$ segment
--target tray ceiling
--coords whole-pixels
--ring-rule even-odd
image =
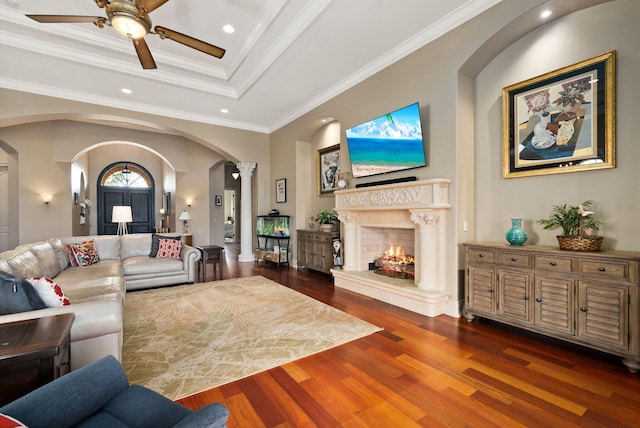
[[[24,14],[49,14],[107,16],[92,0],[0,0],[0,87],[148,113],[262,132],[270,132],[282,126],[484,11],[502,0],[172,0],[150,13],[154,25],[161,25],[226,49],[226,56],[218,59],[149,33],[145,38],[157,64],[157,70],[142,70],[131,42],[108,26],[101,29],[90,23],[74,24],[42,24],[27,18]],[[231,35],[223,31],[223,25],[232,24],[236,31]],[[120,91],[127,87],[133,92],[128,95]]]

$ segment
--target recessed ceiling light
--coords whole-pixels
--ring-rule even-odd
[[[229,113],[229,110],[225,108],[223,108],[219,111],[222,113]]]
[[[127,88],[122,88],[121,91],[123,93],[129,95],[127,94],[132,94],[132,90]]]
[[[552,15],[552,11],[548,9],[545,9],[542,13],[541,11],[540,17],[543,19],[545,19]]]
[[[223,27],[223,31],[224,31],[229,34],[231,34],[235,32],[235,28],[232,25],[228,24],[224,26]]]

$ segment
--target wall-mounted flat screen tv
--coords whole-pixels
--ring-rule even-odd
[[[354,127],[346,131],[346,136],[353,177],[358,178],[427,166],[425,156],[419,107],[418,102],[408,106]]]

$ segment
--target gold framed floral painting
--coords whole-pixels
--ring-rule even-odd
[[[510,178],[580,171],[615,167],[615,50],[504,88],[503,95],[503,178]]]

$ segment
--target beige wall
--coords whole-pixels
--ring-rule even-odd
[[[20,197],[17,205],[9,204],[9,210],[21,213],[15,242],[11,242],[10,246],[42,239],[52,236],[97,233],[97,213],[95,207],[89,211],[91,221],[84,227],[79,226],[79,206],[73,204],[73,191],[79,191],[79,173],[84,173],[86,181],[86,194],[95,204],[97,178],[105,167],[113,162],[128,161],[137,163],[148,169],[154,178],[157,190],[155,201],[157,207],[161,206],[161,194],[165,191],[171,191],[174,215],[170,218],[172,230],[183,230],[174,213],[186,208],[186,198],[192,199],[190,230],[194,235],[194,244],[216,243],[217,235],[210,227],[209,219],[214,218],[214,224],[222,224],[222,213],[209,209],[210,190],[221,194],[224,189],[224,167],[220,168],[222,172],[217,178],[215,188],[209,189],[209,171],[215,165],[221,166],[224,160],[219,153],[183,137],[109,126],[58,120],[0,128],[0,140],[17,151],[19,158],[19,183],[16,190]],[[51,204],[45,205],[41,199],[46,194],[54,195]]]
[[[71,168],[72,162],[87,163],[91,176],[85,171],[89,195],[95,198],[95,178],[109,161],[140,160],[140,164],[162,162],[162,167],[155,177],[157,188],[172,192],[174,210],[184,210],[186,197],[194,198],[190,230],[194,235],[194,244],[219,243],[215,240],[222,237],[223,214],[211,208],[209,191],[223,194],[224,174],[216,175],[215,186],[209,188],[209,171],[215,165],[222,165],[224,160],[257,162],[259,166],[253,181],[258,189],[254,202],[255,210],[265,211],[271,205],[269,188],[269,136],[264,134],[143,114],[8,90],[0,88],[0,140],[2,146],[14,151],[16,178],[9,181],[9,194],[14,196],[9,205],[10,230],[7,239],[9,247],[51,236],[68,235],[85,232],[74,225],[78,222],[79,208],[73,205],[73,194],[78,172]],[[103,148],[83,160],[84,156],[99,145],[121,143],[120,147],[128,147],[131,155]],[[41,202],[43,193],[52,193],[54,200],[48,207]],[[95,207],[91,210],[92,224],[96,226]],[[173,229],[183,230],[172,216]],[[132,145],[139,145],[141,151],[134,150]],[[155,204],[160,207],[159,193]],[[219,235],[211,226],[220,228]]]
[[[639,250],[640,231],[634,226],[640,206],[638,188],[640,176],[637,161],[640,157],[640,146],[637,142],[640,87],[638,80],[640,73],[640,31],[637,26],[640,15],[640,2],[632,0],[617,0],[574,13],[531,33],[514,43],[494,58],[478,76],[475,82],[476,216],[476,239],[501,241],[510,224],[510,217],[522,217],[531,243],[555,245],[557,230],[545,231],[534,221],[548,216],[553,205],[568,203],[578,204],[586,200],[595,200],[594,210],[603,223],[600,235],[605,236],[604,249]],[[602,54],[611,50],[617,50],[617,86],[616,113],[617,168],[511,179],[501,179],[501,89],[505,86]]]
[[[503,242],[513,216],[523,217],[532,243],[553,244],[553,234],[533,225],[534,221],[547,215],[552,205],[563,201],[579,203],[586,199],[596,199],[605,225],[603,229],[608,249],[637,250],[638,235],[633,226],[638,179],[634,163],[624,159],[638,159],[640,147],[630,139],[637,134],[634,124],[636,94],[640,87],[633,79],[637,76],[640,53],[637,43],[639,32],[635,23],[640,16],[640,3],[632,0],[617,0],[564,16],[528,34],[536,25],[538,1],[510,0],[499,5],[278,130],[272,134],[272,150],[300,150],[299,136],[304,134],[308,126],[322,117],[334,117],[341,126],[340,139],[344,144],[344,129],[417,101],[420,105],[428,162],[427,167],[384,177],[377,176],[356,181],[363,182],[414,175],[421,179],[442,177],[452,179],[450,198],[453,205],[447,229],[447,288],[453,296],[446,313],[457,314],[463,295],[459,273],[462,268],[461,243],[476,240]],[[612,49],[618,49],[618,168],[609,170],[505,180],[501,178],[502,152],[501,96],[502,87]],[[274,163],[272,174],[307,174],[306,170]],[[306,190],[298,189],[297,196],[316,193],[316,178],[309,181],[298,180],[307,186]],[[346,144],[341,145],[341,168],[349,170]],[[311,201],[299,205],[306,210],[324,203],[314,196]],[[299,212],[298,217],[306,216],[308,211]],[[312,147],[310,155],[315,156],[316,147]]]

